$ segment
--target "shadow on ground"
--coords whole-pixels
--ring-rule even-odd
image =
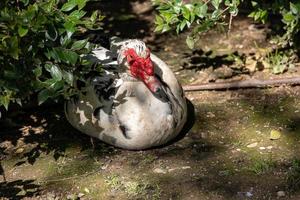
[[[40,190],[40,186],[34,183],[34,180],[15,180],[17,181],[5,182],[1,182],[0,185],[1,190],[0,193],[0,197],[10,199],[19,200],[17,199],[22,199],[26,197],[32,197],[37,194],[38,194]]]

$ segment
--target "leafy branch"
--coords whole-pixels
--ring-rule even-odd
[[[33,0],[4,0],[0,2],[0,102],[0,106],[4,106],[7,110],[10,102],[15,102],[21,105],[25,101],[29,100],[33,94],[38,93],[38,103],[41,104],[49,98],[56,98],[60,96],[67,98],[77,93],[76,84],[73,84],[78,80],[84,80],[84,76],[92,70],[91,65],[85,58],[79,55],[90,53],[94,45],[86,39],[77,39],[77,36],[90,29],[100,29],[99,23],[104,17],[97,11],[93,12],[89,17],[84,8],[89,0],[68,0],[63,4],[58,0],[41,0],[37,1]]]
[[[224,20],[226,17],[226,12],[230,13],[230,20],[229,25],[231,25],[232,17],[237,15],[238,11],[238,5],[240,4],[240,0],[218,0],[196,1],[191,1],[173,0],[169,1],[161,0],[152,0],[153,4],[157,6],[158,14],[155,21],[156,27],[155,31],[163,33],[171,30],[175,30],[177,34],[181,33],[187,29],[192,29],[191,33],[187,36],[186,41],[187,45],[191,48],[195,48],[194,47],[195,42],[199,39],[200,34],[205,32],[209,30],[218,24],[225,25]]]

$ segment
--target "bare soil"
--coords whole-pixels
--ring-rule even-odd
[[[295,200],[300,198],[300,87],[281,86],[276,88],[262,89],[251,89],[224,91],[207,91],[186,93],[187,98],[194,104],[195,118],[193,126],[182,139],[164,147],[143,151],[130,151],[118,149],[91,138],[75,130],[66,120],[63,111],[63,105],[42,106],[34,109],[15,110],[7,114],[6,119],[0,122],[0,175],[0,199],[124,199],[232,200],[237,199],[286,199]],[[171,34],[158,35],[153,33],[153,19],[154,13],[148,1],[129,1],[121,0],[117,2],[102,1],[93,6],[105,11],[109,33],[131,38],[136,37],[144,39],[155,53],[169,64],[182,84],[191,84],[237,80],[252,78],[272,78],[298,76],[298,68],[279,75],[272,74],[269,69],[251,72],[244,70],[245,66],[234,68],[237,62],[225,58],[232,55],[248,57],[272,48],[268,37],[269,31],[267,26],[259,26],[246,17],[235,18],[230,36],[214,30],[204,35],[194,50],[189,50],[185,44],[185,33],[179,36]],[[231,73],[226,75],[227,68]],[[96,32],[90,37],[96,37]]]

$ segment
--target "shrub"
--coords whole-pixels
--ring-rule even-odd
[[[90,52],[93,46],[87,39],[78,39],[78,35],[87,30],[99,28],[99,22],[103,17],[96,11],[90,16],[86,18],[86,11],[83,10],[88,0],[68,0],[65,4],[58,0],[1,0],[0,5],[0,101],[0,106],[4,106],[7,109],[10,102],[15,102],[21,105],[23,101],[28,101],[34,94],[38,94],[38,103],[41,104],[49,98],[56,98],[60,96],[67,98],[77,92],[76,87],[76,80],[84,80],[84,75],[91,71],[91,65],[82,55]]]
[[[199,39],[199,35],[217,25],[228,25],[230,29],[232,17],[238,14],[238,8],[241,2],[238,0],[152,0],[154,5],[157,6],[158,13],[156,17],[156,31],[161,32],[165,32],[171,30],[175,30],[179,33],[187,29],[191,29],[191,33],[187,37],[186,41],[188,46],[193,49],[194,45],[194,42]],[[273,15],[281,16],[282,24],[278,23],[275,23],[279,25],[277,28],[283,30],[283,34],[279,35],[276,43],[283,47],[292,46],[299,49],[299,44],[300,40],[297,35],[300,29],[300,4],[298,0],[291,1],[279,0],[273,1],[256,0],[251,1],[252,11],[249,16],[255,20],[264,23],[270,20]],[[249,1],[245,1],[246,5]],[[224,21],[229,18],[227,22]],[[229,17],[225,16],[229,14]]]
[[[299,40],[297,36],[300,30],[300,2],[294,1],[287,1],[283,0],[269,1],[256,0],[251,2],[253,9],[249,16],[255,20],[264,23],[271,20],[272,16],[276,15],[280,16],[282,22],[281,26],[275,27],[278,29],[284,29],[283,33],[277,39],[277,43],[283,47],[289,46],[293,46],[299,49]]]
[[[238,6],[241,2],[238,0],[205,0],[207,1],[191,0],[152,0],[153,4],[157,6],[158,14],[155,21],[156,25],[155,31],[160,32],[164,32],[174,29],[178,34],[186,29],[192,29],[191,33],[187,36],[186,41],[187,45],[193,49],[195,41],[199,40],[199,35],[217,25],[225,25],[224,21],[226,14],[230,14],[229,28],[230,26],[232,17],[238,15]]]

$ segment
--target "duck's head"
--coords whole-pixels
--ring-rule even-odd
[[[124,66],[128,73],[132,76],[139,80],[143,81],[146,86],[147,86],[149,90],[155,94],[159,95],[162,91],[162,87],[161,83],[157,78],[154,73],[154,65],[151,59],[150,54],[150,50],[146,47],[145,43],[139,40],[127,40],[121,47],[118,56],[118,63],[123,66]]]

